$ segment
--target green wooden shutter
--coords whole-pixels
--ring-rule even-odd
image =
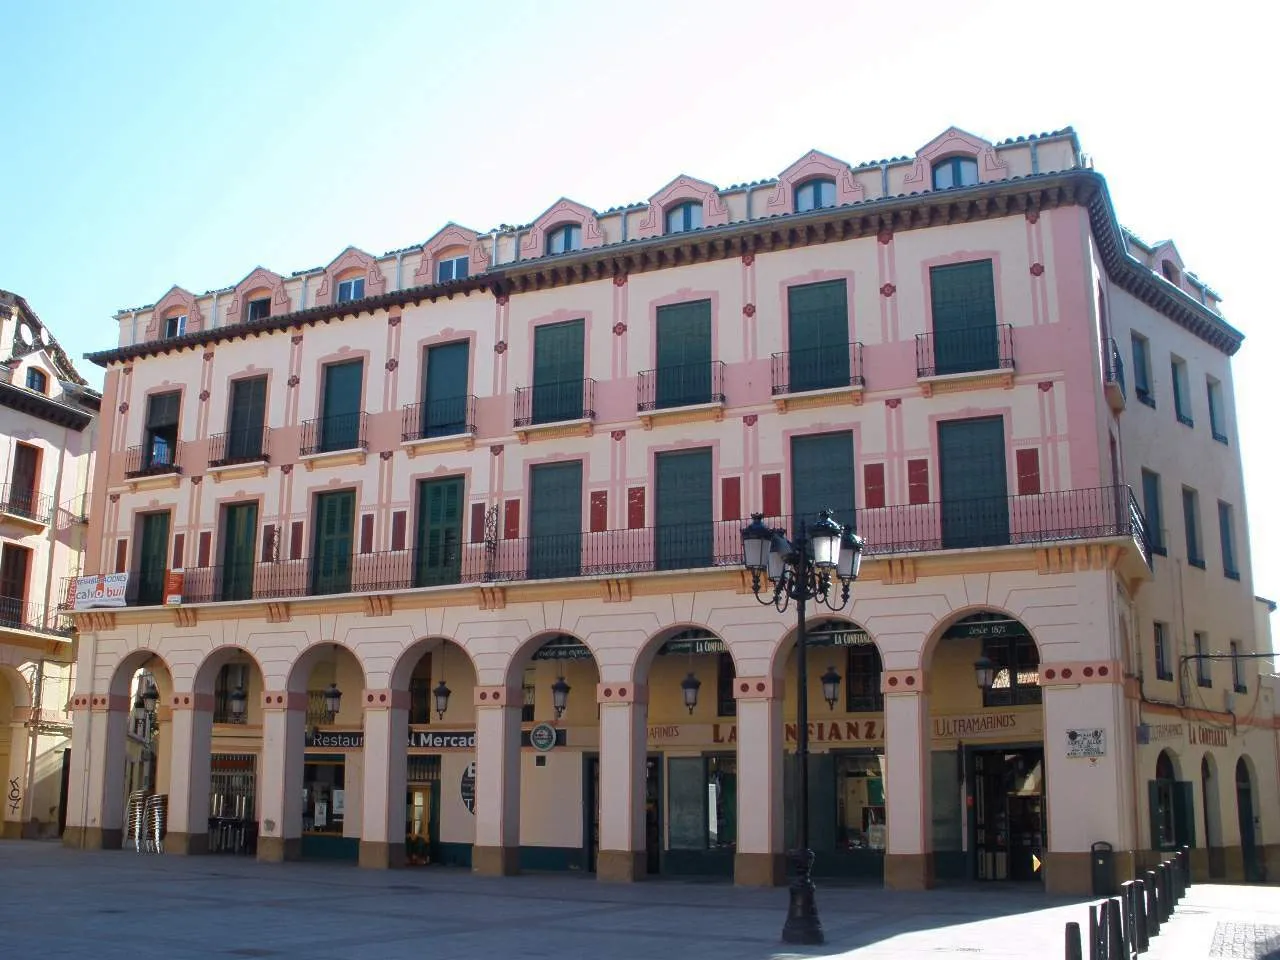
[[[819,852],[834,852],[837,844],[837,794],[835,768],[835,755],[831,753],[810,754],[809,814],[810,836],[810,849]]]
[[[1008,490],[1003,417],[946,421],[938,424],[938,445],[940,465],[940,498],[942,502],[942,545],[944,549],[1002,545],[1009,542]]]
[[[346,490],[316,495],[312,563],[312,593],[325,594],[348,592],[351,587],[352,560],[354,541],[354,491]]]
[[[227,505],[223,511],[221,540],[223,545],[221,600],[246,600],[252,597],[255,543],[256,539],[258,507],[255,502]]]
[[[139,605],[158,604],[163,598],[165,576],[168,564],[169,526],[169,513],[145,514],[142,519],[138,565],[138,588],[137,597]]]
[[[930,285],[933,321],[933,354],[936,374],[944,374],[997,369],[999,360],[992,261],[983,260],[930,268]]]
[[[262,438],[265,416],[267,377],[254,377],[232,381],[232,387],[225,457],[228,463],[252,461],[262,459]]]
[[[849,345],[850,339],[846,281],[840,280],[789,287],[788,292],[788,360],[789,393],[845,386],[849,384]]]
[[[528,559],[529,575],[532,579],[578,576],[581,568],[582,510],[582,461],[535,465],[530,471],[529,549]]]
[[[709,299],[660,307],[657,311],[655,405],[659,408],[690,405],[709,402],[711,397],[711,303]]]
[[[324,373],[323,402],[320,447],[321,451],[332,451],[352,449],[358,446],[363,382],[363,359],[326,365]]]
[[[535,328],[534,349],[534,378],[532,404],[532,419],[534,423],[541,423],[579,419],[583,414],[584,346],[584,320],[573,320],[560,323],[542,325]]]
[[[466,426],[469,361],[469,344],[466,340],[429,348],[427,356],[425,393],[422,411],[422,434],[426,437],[448,436],[465,432]]]
[[[1196,845],[1194,790],[1194,783],[1190,781],[1178,781],[1173,784],[1175,842],[1178,847]]]
[[[712,459],[709,447],[693,450],[658,454],[655,458],[656,540],[656,564],[658,569],[683,569],[707,567],[711,565],[713,548]]]
[[[792,499],[793,526],[798,527],[799,519],[810,524],[817,520],[820,510],[827,508],[834,510],[834,519],[839,523],[849,525],[854,523],[855,502],[853,437],[851,431],[795,437],[791,441]]]
[[[426,586],[458,582],[460,577],[463,487],[463,477],[452,477],[419,482],[416,554],[416,586]]]
[[[1149,829],[1149,850],[1161,850],[1161,845],[1160,827],[1161,815],[1160,781],[1151,779],[1148,783]]]

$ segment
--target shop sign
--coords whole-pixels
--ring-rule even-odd
[[[1226,728],[1218,728],[1201,725],[1188,728],[1190,745],[1203,745],[1224,748],[1228,747],[1228,732]]]
[[[698,638],[674,638],[665,642],[659,651],[659,655],[693,655],[718,654],[726,652],[727,648],[722,640],[712,637],[700,637]]]
[[[476,763],[472,761],[465,767],[460,780],[460,793],[461,799],[468,812],[474,815],[475,805]]]
[[[824,721],[809,722],[808,729],[810,741],[819,743],[850,742],[858,743],[879,742],[883,740],[883,719],[876,718],[864,720]],[[712,724],[712,742],[718,744],[737,742],[737,724],[722,724]],[[798,724],[789,722],[784,725],[784,735],[787,743],[797,742]]]
[[[537,661],[568,661],[589,660],[593,659],[593,655],[589,648],[575,638],[565,635],[561,635],[550,639],[539,648],[533,655],[532,660]]]
[[[474,730],[464,731],[441,731],[417,729],[412,729],[409,734],[408,747],[422,749],[451,749],[474,750],[475,746],[476,735]]]
[[[548,723],[538,723],[529,732],[529,742],[533,749],[543,753],[548,752],[556,746],[558,741],[558,730]]]
[[[1105,730],[1101,728],[1079,728],[1066,730],[1067,747],[1066,756],[1070,758],[1096,758],[1105,755]]]
[[[1027,629],[1021,622],[1011,619],[973,621],[963,620],[952,626],[944,636],[949,639],[984,639],[1004,637],[1015,637],[1029,636]]]
[[[165,605],[181,605],[183,601],[184,579],[184,572],[182,568],[167,570],[165,574],[163,595]]]
[[[307,730],[305,737],[305,747],[309,749],[362,749],[364,741],[364,734],[363,730],[349,731],[320,730]]]
[[[806,645],[814,647],[845,646],[862,646],[874,643],[870,637],[861,627],[854,625],[842,626],[827,626],[806,634]]]
[[[1038,713],[1020,713],[1005,711],[965,715],[934,717],[932,723],[932,731],[934,739],[967,739],[977,737],[997,737],[1003,735],[1016,735],[1030,733],[1031,722],[1038,717]]]
[[[1180,723],[1153,724],[1141,723],[1137,729],[1137,741],[1140,745],[1178,740],[1182,740],[1184,736],[1184,725]]]
[[[70,599],[73,610],[83,610],[126,606],[126,590],[129,576],[126,572],[93,576],[84,576],[75,578]]]

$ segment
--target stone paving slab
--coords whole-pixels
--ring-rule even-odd
[[[607,957],[611,960],[789,960],[797,957],[990,959],[1063,956],[1063,925],[1073,919],[1087,929],[1087,901],[1051,898],[1035,887],[1012,885],[969,886],[921,893],[888,892],[877,887],[819,886],[818,901],[828,943],[818,948],[792,948],[778,942],[787,907],[786,889],[739,889],[728,884],[665,880],[626,885],[601,884],[588,877],[556,874],[487,879],[447,868],[373,872],[335,863],[260,864],[245,858],[142,856],[129,852],[73,851],[52,843],[0,842],[0,957],[83,958],[102,960],[245,958],[325,960],[471,960],[490,957],[531,960]],[[1212,907],[1174,922],[1192,922],[1181,942],[1202,945],[1201,953],[1152,953],[1154,960],[1208,960],[1217,922]],[[1280,916],[1244,910],[1226,918],[1235,924],[1280,924]],[[1251,933],[1230,927],[1222,944],[1246,943]],[[1253,957],[1265,954],[1231,952],[1223,957]],[[1280,889],[1268,893],[1280,911]]]

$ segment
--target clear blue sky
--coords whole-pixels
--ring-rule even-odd
[[[42,3],[0,0],[4,55],[0,89],[0,286],[24,294],[73,356],[115,344],[115,310],[155,301],[175,282],[197,292],[234,283],[258,263],[283,273],[326,263],[349,243],[376,253],[422,241],[449,219],[480,229],[529,221],[562,194],[598,208],[643,199],[681,171],[723,184],[774,175],[812,146],[853,162],[909,153],[952,123],[992,139],[1073,125],[1109,182],[1122,221],[1149,241],[1173,236],[1189,267],[1223,294],[1225,315],[1250,338],[1234,363],[1258,593],[1280,596],[1280,510],[1267,495],[1272,453],[1265,425],[1280,338],[1275,326],[1273,224],[1275,50],[1245,4],[1076,2],[1072,4],[808,2],[568,2],[484,3],[263,0]]]

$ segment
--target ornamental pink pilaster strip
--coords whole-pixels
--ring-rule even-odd
[[[782,685],[772,677],[767,676],[757,677],[735,677],[733,689],[734,700],[764,700],[781,699],[783,691]]]
[[[619,683],[598,683],[596,691],[598,704],[617,703],[648,703],[648,690],[645,685],[624,681]]]
[[[881,681],[881,692],[885,694],[916,694],[925,692],[925,676],[923,670],[895,670],[882,672]]]
[[[365,710],[382,710],[398,708],[407,709],[410,705],[410,696],[409,691],[384,688],[366,689],[362,692],[361,702]]]

